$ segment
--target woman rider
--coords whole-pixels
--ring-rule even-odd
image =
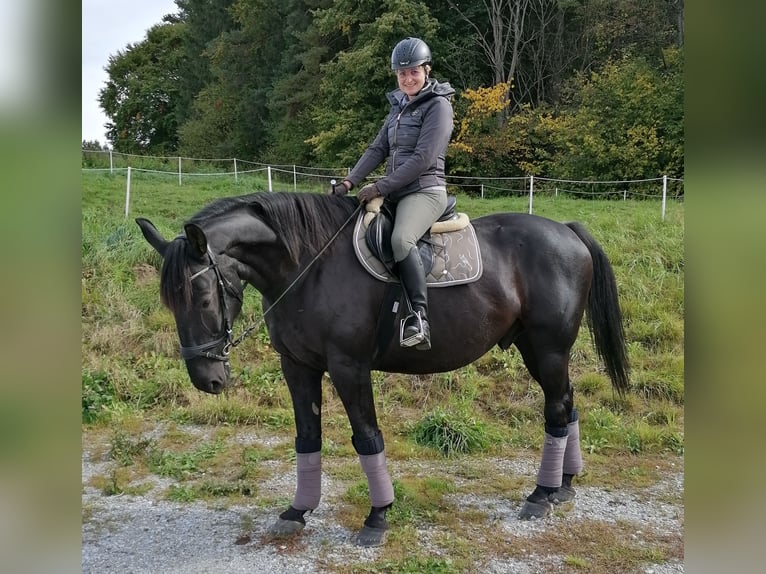
[[[431,349],[427,296],[426,276],[416,243],[446,209],[447,201],[445,170],[445,155],[453,127],[453,112],[450,100],[455,92],[448,82],[441,83],[429,76],[431,69],[431,52],[425,41],[410,37],[399,42],[392,51],[391,66],[398,80],[398,89],[387,94],[391,107],[380,131],[345,179],[332,189],[334,194],[346,194],[388,158],[384,177],[359,189],[358,198],[363,204],[380,195],[397,206],[392,235],[392,245],[396,271],[412,306],[413,313],[406,318],[401,343],[404,348],[414,346],[419,350]]]

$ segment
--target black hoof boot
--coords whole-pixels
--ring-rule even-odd
[[[267,533],[272,536],[280,538],[290,537],[302,531],[306,524],[305,520],[303,516],[307,511],[298,510],[290,506],[286,511],[281,514],[277,520],[268,528]]]
[[[385,542],[386,534],[389,528],[386,518],[386,512],[392,505],[384,507],[372,507],[363,527],[356,537],[355,541],[356,545],[364,547],[373,547],[382,546]]]
[[[537,485],[532,494],[528,496],[520,512],[519,517],[522,520],[531,520],[543,518],[550,514],[553,505],[548,498],[549,494],[555,489],[550,489]]]
[[[554,504],[558,504],[570,502],[574,500],[576,494],[575,490],[571,485],[573,475],[564,473],[561,487],[548,495],[548,500]]]

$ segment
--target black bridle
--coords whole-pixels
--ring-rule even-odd
[[[180,346],[181,355],[184,360],[188,360],[199,357],[216,360],[228,363],[230,349],[241,342],[242,336],[235,342],[232,336],[232,327],[229,318],[229,310],[225,295],[226,288],[223,275],[220,270],[211,250],[208,245],[207,252],[210,264],[190,277],[188,281],[192,281],[197,277],[211,270],[215,273],[218,286],[219,300],[222,313],[222,335],[210,342],[192,346]],[[210,351],[223,344],[220,354]],[[227,279],[226,283],[231,284]]]

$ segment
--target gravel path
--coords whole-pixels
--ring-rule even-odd
[[[275,518],[274,511],[250,506],[229,506],[217,508],[211,503],[175,503],[160,499],[166,485],[157,480],[157,488],[142,496],[106,496],[88,484],[90,476],[109,474],[112,463],[92,460],[87,452],[83,455],[83,483],[82,574],[191,574],[215,572],[236,573],[316,573],[333,571],[333,566],[386,559],[385,548],[363,549],[350,544],[355,533],[339,525],[335,518],[336,504],[344,487],[323,474],[323,499],[319,508],[308,517],[306,530],[296,540],[284,543],[264,539],[267,527]],[[684,511],[679,493],[683,492],[683,468],[647,489],[617,492],[589,486],[578,487],[575,507],[563,515],[558,513],[539,521],[517,520],[518,506],[505,499],[463,494],[450,501],[466,509],[473,507],[486,513],[493,527],[500,527],[510,540],[532,536],[562,528],[576,520],[597,520],[618,523],[636,529],[630,536],[640,539],[645,531],[655,535],[677,535],[683,532]],[[489,557],[481,571],[491,574],[524,574],[562,572],[560,556],[530,554],[522,559]],[[493,462],[499,471],[534,476],[536,461],[507,461],[498,459]],[[397,475],[397,467],[411,474],[442,472],[424,461],[398,462],[391,464],[392,477]],[[679,560],[646,566],[642,574],[675,574],[684,572],[683,562]],[[268,488],[286,496],[293,491],[294,471],[269,481]],[[436,528],[430,525],[419,532],[421,543],[426,547]]]

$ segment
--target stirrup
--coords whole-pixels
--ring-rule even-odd
[[[414,312],[400,321],[400,347],[412,347],[417,345],[424,341],[425,335],[422,315],[418,312]],[[413,317],[416,319],[417,333],[405,339],[404,334],[406,321]]]

